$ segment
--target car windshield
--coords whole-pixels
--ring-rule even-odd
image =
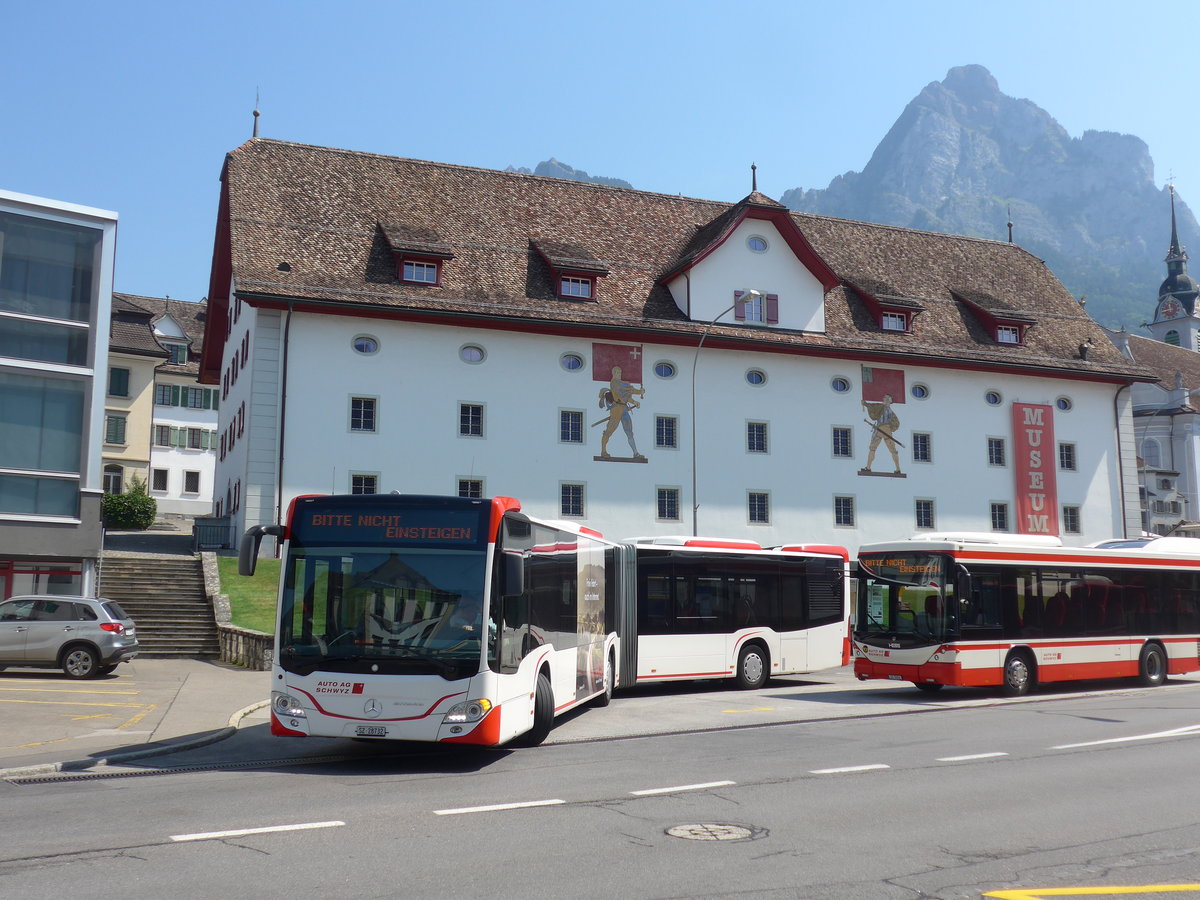
[[[862,636],[935,643],[944,639],[955,631],[953,592],[947,585],[948,558],[938,554],[922,553],[890,553],[877,556],[859,556],[859,589],[856,634]]]
[[[476,674],[482,665],[483,605],[485,554],[482,550],[405,549],[392,552],[375,547],[306,547],[291,551],[283,576],[279,629],[280,666],[303,675],[316,671],[438,674],[449,679]]]

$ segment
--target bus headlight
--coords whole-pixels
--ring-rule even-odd
[[[492,708],[492,703],[486,699],[478,699],[459,703],[451,707],[445,715],[445,723],[474,723],[480,721]]]
[[[282,692],[272,692],[272,707],[277,716],[284,718],[306,718],[306,714],[301,705],[300,699]]]

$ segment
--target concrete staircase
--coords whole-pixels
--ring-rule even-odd
[[[211,606],[206,597],[202,566],[199,559],[190,557],[106,555],[101,564],[100,595],[118,602],[135,621],[141,657],[219,658],[220,654],[219,640]]]

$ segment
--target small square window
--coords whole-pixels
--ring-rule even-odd
[[[377,402],[374,398],[362,397],[351,397],[350,430],[356,432],[375,432],[377,427]]]
[[[109,372],[108,396],[127,398],[129,395],[129,380],[130,370],[126,368],[122,368],[112,367]]]
[[[172,402],[172,386],[168,384],[158,384],[155,388],[155,405],[169,406],[174,405]]]
[[[881,326],[884,330],[900,332],[906,332],[908,329],[908,320],[906,315],[902,313],[885,312],[881,314]]]
[[[997,325],[996,339],[998,343],[1015,344],[1019,344],[1021,340],[1020,330],[1017,326]]]
[[[743,296],[740,302],[743,314],[740,318],[747,322],[756,322],[760,323],[765,321],[764,304],[764,296],[760,293],[747,294]]]
[[[575,443],[580,444],[584,442],[583,433],[583,412],[573,410],[561,410],[560,414],[559,441],[565,443]]]
[[[912,443],[912,457],[915,462],[932,462],[932,439],[930,433],[923,433],[915,432],[911,435]]]
[[[1077,506],[1062,506],[1062,525],[1063,533],[1068,534],[1081,534],[1080,508]]]
[[[559,287],[559,296],[564,298],[583,299],[591,299],[593,295],[593,279],[571,276],[561,276]]]
[[[187,446],[191,449],[207,449],[206,435],[202,434],[202,429],[196,428],[187,428]]]
[[[152,470],[152,490],[163,492],[168,491],[168,470],[156,468]]]
[[[750,491],[748,495],[748,521],[752,524],[770,524],[770,500],[769,493]]]
[[[935,526],[934,501],[930,499],[917,499],[914,506],[915,520],[915,526],[919,529],[933,529]]]
[[[154,435],[154,446],[167,447],[172,446],[171,437],[171,427],[166,425],[156,425]]]
[[[1077,469],[1076,446],[1072,443],[1060,443],[1058,448],[1059,460],[1059,468],[1066,471],[1074,471]]]
[[[405,260],[402,265],[402,280],[405,282],[435,285],[439,283],[439,267],[437,263],[412,260]]]
[[[461,403],[460,407],[459,436],[483,437],[483,406],[479,404]]]
[[[746,446],[747,452],[754,453],[768,453],[768,446],[767,423],[761,422],[748,422],[746,426]]]
[[[458,479],[457,493],[459,497],[475,499],[481,499],[483,496],[483,481],[480,479]]]
[[[378,475],[365,473],[351,473],[351,494],[358,494],[365,495],[378,493]]]
[[[845,427],[840,427],[834,426],[832,432],[832,455],[836,458],[853,458],[852,429]]]
[[[991,466],[997,466],[1002,467],[1007,465],[1006,460],[1006,447],[1004,438],[987,438],[987,444],[988,464]]]
[[[990,506],[991,526],[993,531],[1007,532],[1009,529],[1009,507],[1007,503],[992,503]]]
[[[560,485],[560,514],[567,517],[580,518],[584,516],[584,484],[564,483]]]
[[[184,493],[197,494],[200,492],[200,471],[185,471],[184,476]]]
[[[853,497],[847,496],[834,496],[834,525],[840,527],[854,527],[856,523],[855,518],[855,501]]]
[[[678,521],[680,517],[680,492],[678,488],[657,488],[657,519],[661,521]]]
[[[673,416],[660,415],[655,418],[655,444],[658,449],[676,449],[678,445],[678,418]]]

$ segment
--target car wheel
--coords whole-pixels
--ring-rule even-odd
[[[1024,654],[1016,652],[1009,655],[1005,663],[1003,689],[1005,696],[1014,697],[1024,696],[1029,692],[1036,680],[1036,676],[1028,659]]]
[[[915,682],[914,686],[921,691],[929,693],[934,693],[940,690],[945,686],[939,683],[919,682]]]
[[[1167,665],[1165,657],[1161,648],[1156,644],[1148,644],[1143,647],[1139,659],[1139,680],[1142,685],[1154,687],[1163,684],[1166,680]]]
[[[768,677],[768,661],[766,652],[759,644],[747,644],[739,654],[735,678],[739,687],[747,690],[758,689],[765,685]]]
[[[62,669],[67,676],[76,679],[86,679],[96,677],[99,673],[99,658],[96,652],[87,646],[76,646],[68,649],[62,658]]]

